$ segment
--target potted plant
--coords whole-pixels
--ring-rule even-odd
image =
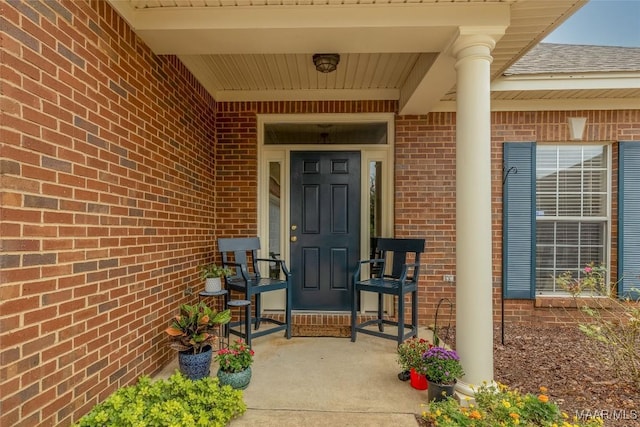
[[[221,384],[227,384],[236,389],[245,389],[249,384],[251,377],[251,365],[253,362],[254,351],[241,339],[237,339],[227,348],[220,349],[217,353],[215,358],[219,365],[217,376]]]
[[[212,344],[218,335],[220,325],[228,323],[231,317],[230,310],[218,312],[208,307],[203,301],[196,305],[183,304],[180,308],[181,313],[175,317],[170,327],[165,331],[170,337],[170,346],[179,351],[179,366],[182,373],[192,379],[200,379],[209,375],[212,353]]]
[[[398,378],[404,381],[411,379],[411,383],[412,387],[422,390],[427,389],[427,383],[426,378],[423,372],[423,353],[433,346],[425,339],[411,338],[398,346],[398,356],[397,360],[401,367],[402,371],[398,374]]]
[[[210,293],[217,292],[221,291],[221,277],[232,274],[232,270],[226,267],[218,266],[214,263],[209,264],[201,266],[201,276],[205,281],[205,291]]]
[[[423,356],[423,368],[428,381],[428,401],[434,400],[439,401],[453,395],[453,390],[458,377],[465,375],[458,355],[456,351],[447,349],[443,347],[435,346],[427,350]]]

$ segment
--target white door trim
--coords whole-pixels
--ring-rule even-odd
[[[359,151],[361,155],[361,239],[360,244],[361,250],[360,259],[369,258],[369,163],[374,162],[382,162],[382,205],[381,220],[383,237],[392,237],[394,233],[394,160],[395,134],[393,113],[357,113],[355,114],[261,114],[257,116],[258,158],[258,232],[263,248],[262,256],[268,256],[269,228],[269,198],[270,162],[280,162],[280,175],[281,212],[280,219],[280,256],[290,265],[289,241],[290,235],[290,211],[289,207],[290,193],[289,183],[290,175],[290,151]],[[264,126],[269,123],[364,123],[367,122],[387,122],[387,144],[332,144],[264,145]],[[265,309],[279,310],[284,308],[284,295],[263,295],[263,305]],[[377,309],[377,300],[375,296],[364,293],[362,301],[361,311],[373,311]]]

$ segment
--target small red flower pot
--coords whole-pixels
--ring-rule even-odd
[[[425,375],[420,373],[416,372],[414,368],[411,368],[410,375],[410,383],[413,388],[420,390],[426,390],[428,387],[428,383]]]

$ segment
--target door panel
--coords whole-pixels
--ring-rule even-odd
[[[291,152],[291,239],[290,246],[293,287],[293,308],[301,310],[348,310],[350,306],[350,287],[351,275],[359,258],[360,226],[360,152]]]

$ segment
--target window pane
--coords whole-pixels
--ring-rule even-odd
[[[583,183],[584,191],[593,192],[606,192],[606,175],[607,171],[603,169],[583,169]]]
[[[276,144],[388,144],[387,122],[367,122],[365,123],[269,123],[265,124],[265,144],[269,145]]]
[[[381,184],[382,174],[382,162],[376,161],[372,161],[369,166],[370,194],[369,193],[370,199],[370,237],[382,236],[382,228],[381,213],[382,205],[381,200],[382,196],[381,192],[382,188]]]
[[[564,222],[556,223],[556,245],[576,245],[578,238],[578,223]]]
[[[582,147],[578,146],[557,146],[558,152],[558,169],[568,169],[576,167],[579,167],[582,161]]]
[[[555,281],[552,277],[552,272],[550,271],[537,272],[536,285],[536,289],[538,293],[552,293],[555,289]]]
[[[590,168],[599,168],[606,169],[607,165],[605,159],[605,146],[585,146],[583,149],[584,166]]]
[[[583,196],[583,209],[582,216],[596,216],[601,217],[606,216],[606,194],[592,194],[588,193]]]
[[[538,221],[537,224],[536,235],[537,233],[537,241],[538,245],[554,245],[555,241],[555,223],[547,221]]]
[[[605,146],[542,146],[537,150],[536,159],[537,164],[536,183],[537,215],[565,217],[595,216],[602,217],[606,215],[607,191],[607,180],[608,172],[606,168]]]
[[[551,194],[541,193],[536,194],[536,216],[557,216],[557,209],[556,205],[557,201],[557,196],[555,193]]]
[[[270,162],[269,165],[269,244],[269,254],[279,256],[281,252],[280,249],[280,232],[281,202],[281,187],[280,183],[281,173],[281,167],[280,162]]]
[[[539,270],[546,270],[552,272],[555,264],[554,252],[555,250],[553,246],[537,246],[537,253],[536,268]]]
[[[608,224],[607,214],[608,190],[608,172],[605,146],[537,146],[536,163],[536,292],[541,293],[565,293],[555,285],[555,278],[568,270],[577,278],[586,264],[593,262],[597,264],[605,262]]]
[[[578,248],[574,247],[557,247],[556,252],[557,253],[556,260],[556,266],[558,270],[563,271],[573,268],[578,265]]]

